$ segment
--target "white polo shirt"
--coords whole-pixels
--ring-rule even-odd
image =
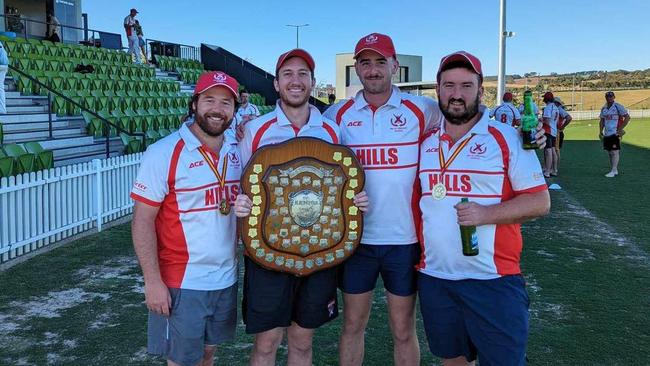
[[[558,107],[552,102],[545,105],[543,112],[543,126],[545,133],[549,134],[554,137],[557,136],[557,129],[558,123],[560,116]],[[548,122],[546,122],[545,118],[549,118]]]
[[[393,87],[392,94],[386,103],[375,110],[366,101],[361,90],[353,99],[339,102],[331,107],[325,112],[325,116],[334,120],[340,126],[342,143],[354,150],[360,164],[364,167],[366,178],[364,189],[368,195],[370,203],[369,211],[364,214],[364,228],[361,240],[362,244],[381,245],[401,245],[412,244],[418,241],[415,226],[418,192],[415,185],[419,153],[419,142],[425,131],[438,125],[443,118],[437,103],[431,98],[416,96],[401,92],[397,87]]]
[[[620,103],[614,102],[609,108],[606,103],[601,109],[600,118],[604,118],[604,136],[611,136],[617,134],[619,120],[629,114],[627,111]]]
[[[461,240],[455,205],[464,197],[483,205],[492,205],[509,200],[519,194],[543,191],[547,189],[539,162],[533,150],[523,150],[521,137],[515,128],[502,123],[490,120],[485,113],[474,127],[454,144],[444,130],[444,125],[426,136],[421,146],[421,160],[418,174],[422,195],[419,204],[422,214],[420,241],[423,248],[422,259],[418,266],[419,271],[428,275],[450,280],[473,279],[490,279],[505,275],[520,273],[519,263],[522,246],[522,239],[519,224],[482,225],[477,227],[479,255],[463,256]],[[442,148],[446,159],[473,133],[472,138],[444,173],[444,181],[447,191],[445,198],[438,200],[433,199],[431,193],[433,186],[440,181],[440,166],[438,149]]]
[[[126,27],[126,33],[127,37],[136,36],[135,31],[134,33],[135,18],[130,15],[128,15],[124,20],[124,24]]]
[[[148,147],[142,158],[138,174],[131,195],[133,199],[159,208],[155,223],[157,237],[159,266],[163,281],[168,287],[198,290],[216,290],[226,288],[234,284],[237,278],[236,239],[236,218],[233,212],[226,216],[221,214],[218,209],[221,201],[225,199],[233,203],[240,189],[239,184],[242,168],[241,160],[236,147],[236,142],[228,138],[224,142],[218,156],[211,155],[220,174],[225,160],[228,160],[225,189],[220,188],[215,175],[197,149],[202,145],[188,127],[194,121],[188,121],[177,131]]]
[[[253,104],[249,102],[244,108],[244,106],[240,106],[236,113],[237,117],[241,121],[245,115],[251,115],[255,117],[259,117],[260,115],[259,108]]]
[[[315,137],[336,144],[340,144],[340,131],[338,126],[330,120],[322,116],[318,109],[310,104],[310,114],[309,119],[303,127],[299,129],[291,123],[282,110],[279,99],[274,110],[256,119],[250,121],[244,125],[244,136],[242,140],[239,144],[240,153],[242,158],[243,166],[245,166],[252,155],[258,149],[264,145],[280,143],[295,137]]]
[[[511,102],[505,102],[500,105],[490,112],[490,117],[494,118],[497,121],[504,123],[508,125],[515,126],[519,124],[521,119],[521,115]]]

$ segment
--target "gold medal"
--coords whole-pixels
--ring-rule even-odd
[[[432,191],[432,195],[433,199],[437,200],[441,200],[445,198],[447,194],[447,190],[443,183],[438,183],[433,187]]]
[[[228,160],[228,156],[225,156],[223,160],[222,172],[220,174],[217,170],[213,161],[203,149],[203,147],[199,147],[198,151],[203,157],[207,164],[213,172],[215,176],[220,187],[225,191],[225,185],[227,169]],[[225,215],[229,215],[231,208],[230,203],[226,197],[219,204],[219,210],[221,214]],[[219,160],[217,157],[217,162]]]
[[[219,210],[221,214],[225,215],[229,215],[229,214],[231,210],[231,206],[227,199],[221,200]]]

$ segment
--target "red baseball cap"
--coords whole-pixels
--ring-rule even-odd
[[[503,94],[503,101],[512,101],[513,97],[513,94],[511,92],[507,92]]]
[[[552,92],[547,92],[543,95],[543,99],[545,102],[548,101],[553,102],[554,98],[554,96]]]
[[[234,78],[221,71],[210,71],[202,74],[199,78],[195,87],[194,95],[198,95],[213,87],[218,86],[225,87],[232,93],[235,98],[235,100],[239,100],[238,91],[239,84]]]
[[[382,34],[378,33],[372,33],[368,35],[361,38],[358,42],[355,48],[354,55],[355,60],[361,52],[365,50],[371,50],[378,53],[383,56],[387,58],[394,57],[396,53],[392,39],[387,35]]]
[[[284,62],[290,58],[294,57],[298,57],[304,60],[307,64],[311,71],[313,76],[315,65],[314,59],[312,57],[308,52],[302,49],[297,48],[289,51],[280,55],[276,64],[276,75]]]
[[[482,67],[479,59],[475,56],[465,51],[457,51],[442,58],[440,64],[439,69],[437,73],[437,80],[439,83],[441,72],[446,70],[449,65],[453,63],[458,62],[465,63],[470,66],[473,71],[479,75],[481,80],[483,79]]]

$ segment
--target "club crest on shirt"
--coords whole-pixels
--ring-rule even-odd
[[[240,165],[240,161],[239,157],[235,154],[231,153],[228,154],[229,161],[232,167],[239,167]]]
[[[479,144],[480,143],[475,143],[470,149],[470,153],[475,154],[484,154],[486,151],[485,143]]]
[[[391,130],[396,132],[400,132],[406,129],[407,121],[403,114],[393,114],[393,117],[391,117],[390,122],[391,126]]]

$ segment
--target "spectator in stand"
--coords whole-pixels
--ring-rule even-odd
[[[143,62],[143,63],[147,63],[147,59],[146,52],[145,44],[146,44],[143,37],[143,32],[142,27],[139,22],[139,20],[135,20],[135,23],[134,27],[136,34],[138,38],[138,44],[139,48],[142,52],[141,55]]]
[[[124,26],[126,34],[128,40],[129,50],[129,54],[133,55],[137,64],[141,64],[141,59],[139,49],[139,42],[137,34],[135,30],[136,21],[135,17],[139,12],[134,8],[132,8],[129,15],[124,19]]]
[[[57,18],[50,12],[47,16],[47,20],[46,39],[52,42],[61,42],[59,32],[59,28],[60,24]]]
[[[516,127],[520,125],[521,116],[518,109],[512,104],[513,96],[511,92],[505,92],[502,97],[503,103],[490,112],[490,118],[493,118],[497,121]]]
[[[3,45],[0,41],[0,79],[4,85],[5,77],[8,70],[9,61],[8,54]],[[4,86],[0,88],[0,114],[6,114],[6,110],[5,91]]]

